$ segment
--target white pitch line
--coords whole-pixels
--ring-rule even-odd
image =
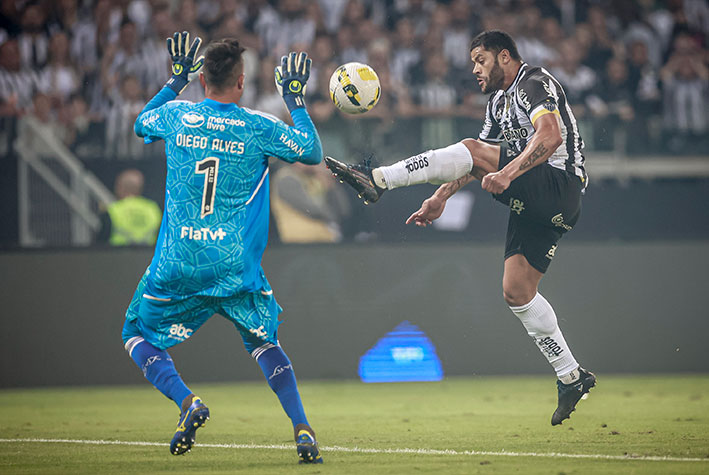
[[[597,454],[582,454],[519,452],[501,451],[484,451],[468,450],[462,451],[454,450],[420,449],[402,448],[386,449],[351,447],[329,446],[321,446],[320,449],[325,452],[363,453],[372,454],[409,454],[432,455],[465,456],[533,457],[591,459],[629,461],[687,462],[709,462],[709,458],[700,458],[661,456],[611,455]],[[14,438],[10,439],[0,439],[0,443],[63,443],[93,445],[157,446],[168,447],[167,443],[140,441],[95,440],[57,439],[31,438]],[[195,447],[206,448],[249,449],[284,450],[293,450],[294,446],[279,444],[271,445],[249,444],[195,444]]]

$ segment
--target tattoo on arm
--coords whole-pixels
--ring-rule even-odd
[[[451,182],[446,183],[440,186],[437,191],[442,195],[442,198],[447,199],[454,194],[461,188],[467,184],[471,181],[475,179],[475,177],[471,175],[466,175],[462,177]]]
[[[545,155],[549,151],[543,144],[539,144],[532,152],[527,159],[520,164],[519,169],[520,171],[525,170],[532,167],[534,163]]]

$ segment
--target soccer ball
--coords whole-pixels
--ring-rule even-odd
[[[359,114],[371,110],[377,103],[381,94],[380,81],[375,71],[368,65],[356,62],[350,62],[340,66],[335,70],[330,79],[329,88],[331,99],[338,109],[349,114]]]

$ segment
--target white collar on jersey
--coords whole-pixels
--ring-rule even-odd
[[[528,65],[527,63],[523,62],[522,62],[517,74],[514,80],[510,86],[505,90],[505,94],[511,94],[514,90],[514,89],[521,79],[522,77],[526,72]]]

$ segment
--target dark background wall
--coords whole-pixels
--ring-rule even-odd
[[[294,362],[299,378],[356,378],[359,357],[399,323],[407,320],[419,326],[433,340],[447,375],[549,373],[549,367],[501,298],[502,246],[489,244],[382,244],[376,245],[304,246],[277,247],[267,250],[263,264],[283,308],[280,341]],[[562,243],[540,291],[553,303],[566,336],[579,362],[600,373],[647,372],[706,372],[709,368],[709,315],[706,306],[709,241],[634,243],[575,243]],[[0,338],[0,387],[78,384],[140,383],[142,376],[124,351],[120,337],[124,310],[152,253],[146,249],[43,251],[0,254],[0,294],[3,305]],[[216,316],[189,340],[170,351],[187,381],[224,381],[262,378],[259,369],[243,349],[239,336],[226,320]]]

